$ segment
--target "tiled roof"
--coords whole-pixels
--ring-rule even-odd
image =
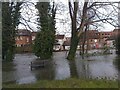
[[[17,31],[17,35],[20,36],[30,36],[31,35],[31,31],[30,31],[26,29],[20,29]]]
[[[96,30],[90,30],[86,32],[86,38],[89,39],[98,39],[100,36],[98,31]],[[83,31],[83,34],[81,35],[81,39],[85,33]]]
[[[56,35],[56,39],[64,39],[64,36],[66,35]]]
[[[37,32],[32,32],[32,36],[36,36]]]

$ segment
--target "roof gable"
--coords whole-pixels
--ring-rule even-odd
[[[56,35],[56,39],[64,39],[64,36],[66,35]]]
[[[22,36],[30,36],[31,35],[31,31],[30,31],[26,29],[20,29],[17,31],[17,35]]]

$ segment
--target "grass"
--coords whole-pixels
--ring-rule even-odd
[[[61,80],[45,80],[37,81],[36,83],[30,84],[20,84],[22,85],[16,84],[3,84],[3,88],[118,88],[118,83],[117,81],[105,80],[101,79],[103,80],[82,80],[74,78],[69,78],[71,79]]]

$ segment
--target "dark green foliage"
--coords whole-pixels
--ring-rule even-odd
[[[120,55],[120,35],[118,35],[118,37],[116,39],[116,46],[117,54]]]
[[[38,2],[36,6],[37,10],[38,8],[39,13],[40,21],[39,19],[40,26],[40,30],[37,35],[35,40],[34,51],[36,56],[41,58],[42,59],[46,59],[51,58],[53,50],[53,47],[55,39],[55,23],[54,18],[56,17],[52,15],[54,14],[51,15],[50,3],[48,2]]]
[[[21,8],[20,7],[22,3],[18,2],[16,3],[10,2],[12,3],[8,2],[2,2],[2,59],[6,61],[10,61],[12,60],[14,56],[15,46],[15,31],[16,27],[19,23],[20,12],[19,12]]]
[[[36,56],[41,58],[42,59],[47,59],[51,57],[52,55],[53,47],[54,37],[54,33],[53,35],[49,33],[51,32],[48,33],[47,31],[45,32],[46,31],[41,31],[39,32],[38,32],[35,42],[34,51]]]

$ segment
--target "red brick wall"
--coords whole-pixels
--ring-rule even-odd
[[[32,42],[31,36],[17,36],[16,39],[16,45],[25,45],[33,43]]]

